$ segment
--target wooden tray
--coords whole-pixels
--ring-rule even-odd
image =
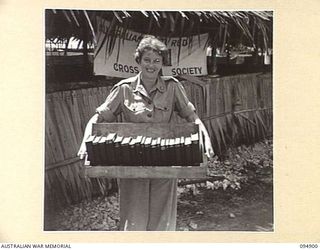
[[[203,153],[203,161],[200,165],[192,166],[90,166],[90,162],[86,160],[84,166],[84,176],[90,178],[98,178],[102,177],[109,178],[206,178],[207,170],[207,158]],[[109,133],[115,132],[122,136],[132,136],[132,137],[140,135],[156,137],[171,138],[179,137],[189,135],[193,133],[200,133],[199,126],[194,123],[168,124],[167,123],[94,123],[92,130],[92,134],[101,135],[106,135]],[[203,145],[202,136],[199,136],[201,145]]]

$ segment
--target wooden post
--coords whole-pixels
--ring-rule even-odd
[[[86,20],[84,16],[82,14],[81,22],[82,20],[82,31],[83,49],[83,55],[84,71],[84,75],[88,77],[90,75],[90,71],[88,55],[88,25]]]

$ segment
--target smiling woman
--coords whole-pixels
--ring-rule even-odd
[[[174,111],[190,122],[194,122],[198,124],[204,136],[204,143],[206,152],[208,156],[213,156],[213,151],[210,139],[206,129],[195,112],[194,106],[188,99],[185,91],[181,83],[176,79],[172,77],[161,77],[161,71],[167,49],[165,45],[159,40],[152,36],[146,36],[141,41],[136,50],[135,59],[141,68],[141,72],[136,76],[121,81],[114,86],[106,100],[101,106],[96,109],[96,114],[91,118],[86,127],[85,134],[78,154],[82,159],[86,153],[86,140],[91,134],[93,123],[102,122],[113,122],[121,112],[124,117],[123,122],[152,123],[170,123]],[[131,231],[171,231],[176,229],[177,191],[177,179],[120,179],[120,229]]]
[[[140,67],[141,65],[141,78],[146,84],[150,82],[150,86],[146,85],[145,87],[150,90],[152,86],[157,78],[160,70],[161,70],[163,63],[162,57],[156,52],[150,50],[145,52],[144,52],[141,58]]]
[[[141,70],[141,78],[147,91],[149,92],[155,83],[158,77],[160,71],[163,65],[165,51],[167,50],[165,45],[160,41],[151,36],[147,36],[140,43],[136,51],[135,55],[135,59],[138,64],[140,64]]]

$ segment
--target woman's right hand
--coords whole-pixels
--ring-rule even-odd
[[[80,158],[80,159],[84,159],[87,154],[86,146],[85,142],[87,138],[91,135],[92,128],[92,124],[97,122],[100,115],[96,114],[91,117],[91,118],[88,122],[86,126],[82,142],[80,146],[80,148],[77,154]]]
[[[79,155],[80,159],[84,159],[87,154],[86,150],[86,146],[85,142],[82,142],[79,150],[77,154],[78,157]]]

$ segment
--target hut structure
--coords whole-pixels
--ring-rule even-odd
[[[222,75],[260,71],[269,66],[263,65],[263,55],[269,58],[272,50],[272,12],[266,11],[147,11],[97,11],[75,10],[46,10],[46,35],[47,49],[58,48],[58,57],[53,56],[56,51],[47,54],[47,80],[52,83],[61,81],[77,81],[86,79],[93,74],[92,64],[93,58],[97,53],[102,52],[107,56],[119,48],[118,42],[128,39],[128,30],[141,34],[149,34],[168,39],[174,37],[181,40],[176,43],[179,48],[178,57],[180,57],[181,47],[183,47],[183,38],[190,38],[204,34],[208,34],[205,47],[211,48],[208,59],[208,73]],[[70,45],[77,42],[78,48],[82,55],[64,57],[60,55],[66,55],[71,52]],[[100,29],[101,23],[100,19],[109,22],[108,30],[101,35]],[[81,69],[75,72],[78,64],[82,64]],[[68,67],[72,58],[74,62],[72,67]],[[187,45],[196,44],[195,40]],[[59,69],[59,63],[64,65]],[[98,39],[105,42],[100,44]],[[238,63],[242,60],[247,63]],[[117,40],[118,36],[122,38]]]
[[[273,13],[269,11],[117,11],[60,10],[48,9],[45,13],[45,37],[48,44],[46,60],[46,80],[45,143],[45,208],[48,209],[89,199],[95,195],[106,194],[116,187],[116,181],[105,179],[84,179],[81,174],[82,163],[76,155],[83,135],[84,127],[98,105],[102,103],[112,87],[119,79],[112,77],[95,77],[93,73],[92,62],[97,54],[103,52],[107,57],[119,49],[115,41],[125,41],[127,31],[133,31],[138,33],[170,38],[199,37],[204,33],[208,34],[205,46],[212,49],[208,57],[207,75],[195,76],[184,74],[178,76],[182,82],[190,99],[195,105],[200,118],[204,121],[213,141],[214,151],[221,157],[226,148],[244,143],[249,144],[272,135],[272,71],[263,64],[261,55],[269,56],[272,49],[272,23]],[[228,62],[232,60],[232,50],[244,54],[250,54],[251,61],[238,71],[227,72],[228,68],[232,68],[230,63],[225,64],[224,70],[225,76],[219,75],[218,51]],[[109,22],[108,31],[99,35],[99,18]],[[67,65],[69,51],[77,51],[75,59]],[[79,49],[70,49],[70,43],[78,41]],[[75,60],[82,70],[74,72]],[[181,47],[181,41],[178,46],[178,57],[180,57]],[[103,39],[105,47],[98,43]],[[79,78],[68,78],[73,74]],[[64,78],[56,78],[60,73]],[[181,122],[178,117],[176,122]],[[115,39],[120,35],[121,39]],[[59,63],[61,67],[57,70]]]

